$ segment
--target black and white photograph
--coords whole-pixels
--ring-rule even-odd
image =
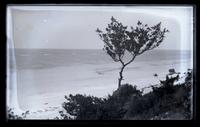
[[[29,6],[23,5],[9,5],[6,13],[7,59],[6,100],[7,119],[28,120],[191,120],[193,117],[193,85],[194,33],[194,15],[193,6],[188,5],[180,6],[161,6],[157,5],[151,6],[140,5],[128,6],[81,6],[66,5],[62,6],[56,5],[33,5]]]

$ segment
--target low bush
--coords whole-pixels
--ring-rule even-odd
[[[130,100],[131,96],[135,95],[140,96],[141,96],[141,92],[131,85],[127,84],[124,85],[123,84],[120,88],[113,92],[113,94],[108,96],[109,97],[105,98],[104,99],[91,96],[82,95],[78,94],[73,96],[74,95],[65,96],[65,99],[68,101],[63,103],[63,107],[66,111],[68,113],[73,116],[75,116],[75,119],[82,120],[82,119],[86,120],[95,119],[122,119],[127,110],[126,106]],[[63,114],[63,112],[59,114],[63,115],[62,116],[62,118],[66,117],[66,119],[70,119]]]
[[[91,96],[82,95],[78,94],[74,96],[70,94],[68,98],[68,96],[65,96],[65,99],[68,101],[63,103],[63,107],[67,112],[68,113],[71,115],[77,117],[75,118],[81,120],[83,119],[87,120],[92,119],[97,119],[98,117],[97,113],[100,107],[104,101],[103,99]]]
[[[77,120],[107,120],[130,119],[168,119],[172,118],[175,119],[179,116],[184,119],[191,119],[191,84],[192,86],[191,79],[191,73],[193,72],[188,72],[184,83],[177,85],[173,85],[174,81],[180,76],[175,77],[175,79],[166,79],[165,81],[161,81],[160,87],[152,87],[153,89],[152,91],[143,95],[141,91],[136,88],[136,87],[129,84],[125,84],[123,85],[106,98],[99,98],[91,96],[81,95],[80,94],[65,96],[66,102],[63,103],[63,107],[66,112],[73,116]],[[61,115],[62,119],[68,119],[66,120],[72,119],[66,114],[62,112]]]

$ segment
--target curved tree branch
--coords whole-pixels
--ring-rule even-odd
[[[132,62],[133,62],[136,56],[135,54],[130,61],[123,65],[126,66]]]

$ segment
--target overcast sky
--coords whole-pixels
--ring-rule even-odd
[[[167,33],[164,42],[160,45],[159,49],[186,50],[192,50],[193,38],[192,39],[193,33],[193,11],[191,6],[187,7],[174,7],[152,6],[146,7],[148,6],[110,7],[100,7],[82,6],[84,7],[76,6],[9,6],[8,11],[11,15],[6,22],[12,27],[8,27],[7,31],[9,35],[7,37],[13,37],[13,41],[16,48],[42,48],[83,49],[103,49],[103,43],[95,31],[97,27],[101,29],[105,28],[110,21],[111,16],[113,16],[119,21],[128,26],[135,26],[138,20],[142,21],[144,23],[150,25],[148,26],[154,25],[161,21],[163,27],[169,28],[170,33]]]

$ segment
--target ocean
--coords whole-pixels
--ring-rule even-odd
[[[106,54],[103,50],[99,50],[91,49],[92,50],[79,49],[73,50],[75,49],[15,49],[15,53],[17,66],[17,69],[21,70],[26,69],[41,69],[52,68],[62,66],[67,66],[79,64],[102,64],[115,63],[111,58],[110,56]],[[156,63],[160,61],[167,60],[188,60],[188,62],[192,62],[192,52],[190,51],[169,50],[168,50],[151,50],[153,51],[148,51],[141,55],[136,57],[136,59],[132,62],[135,63],[143,61],[152,61]]]

